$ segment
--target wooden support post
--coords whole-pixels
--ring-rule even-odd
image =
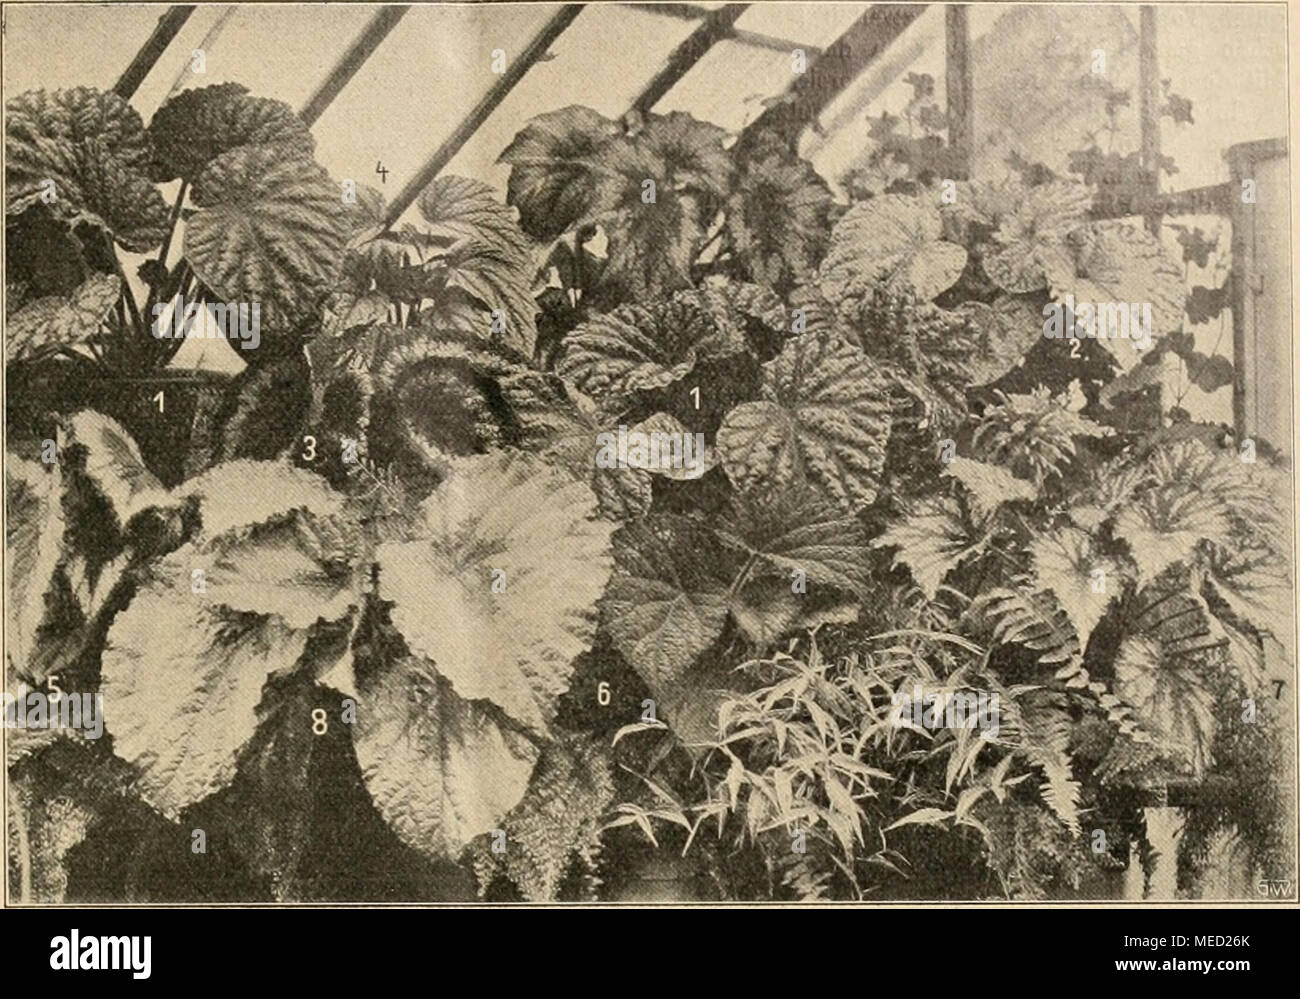
[[[113,92],[125,100],[130,99],[195,9],[195,5],[178,5],[171,7],[162,15],[150,36],[114,85]]]
[[[1253,352],[1250,341],[1254,326],[1254,296],[1251,286],[1251,276],[1254,270],[1255,205],[1243,203],[1240,194],[1243,179],[1249,179],[1250,163],[1242,157],[1233,157],[1230,161],[1231,186],[1238,192],[1231,215],[1231,264],[1230,287],[1233,339],[1233,420],[1236,439],[1240,442],[1251,435],[1256,421],[1250,411],[1252,373],[1249,368]]]
[[[408,182],[391,203],[384,221],[385,227],[391,227],[463,146],[529,70],[581,13],[585,4],[568,4],[555,14],[511,63],[500,79],[475,106],[447,139],[435,149],[419,172]]]
[[[1148,899],[1168,901],[1175,899],[1177,894],[1177,860],[1178,842],[1183,826],[1183,817],[1179,809],[1166,806],[1145,809],[1144,814],[1148,841],[1155,855],[1154,866],[1146,895]]]
[[[408,11],[409,5],[380,6],[371,20],[300,110],[299,115],[309,126],[313,125]]]
[[[1233,413],[1234,431],[1239,441],[1262,432],[1257,395],[1261,373],[1258,368],[1260,350],[1256,338],[1258,297],[1262,290],[1262,278],[1256,259],[1260,222],[1257,212],[1258,184],[1257,165],[1263,161],[1286,156],[1288,147],[1285,138],[1245,143],[1231,147],[1224,153],[1229,165],[1228,203],[1232,229],[1230,292],[1233,334]],[[1273,204],[1271,218],[1286,219],[1286,206]],[[1285,198],[1285,192],[1270,191],[1266,197]],[[1273,441],[1274,445],[1286,450],[1291,444],[1287,441]],[[1278,359],[1286,358],[1286,352],[1278,349]]]
[[[1153,201],[1159,192],[1160,160],[1160,109],[1161,95],[1157,49],[1156,8],[1152,5],[1143,5],[1140,9],[1139,53],[1140,160],[1147,177],[1148,195]],[[1146,215],[1147,228],[1154,234],[1158,234],[1161,223],[1159,214],[1153,212]]]
[[[651,111],[661,98],[717,43],[729,35],[735,23],[748,8],[750,4],[729,4],[709,13],[695,30],[672,53],[663,69],[652,78],[633,102],[632,110],[644,113]]]
[[[949,145],[957,165],[957,179],[970,179],[973,163],[974,115],[972,61],[970,57],[969,9],[964,3],[945,6],[946,26],[946,90]]]

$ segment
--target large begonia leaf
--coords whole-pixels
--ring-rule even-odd
[[[1132,331],[1131,308],[1139,307],[1139,319],[1150,306],[1149,336],[1158,337],[1178,331],[1183,324],[1186,291],[1183,265],[1137,220],[1104,220],[1075,231],[1069,239],[1040,253],[1053,299],[1063,305],[1071,295],[1077,316],[1084,303],[1103,309],[1108,317],[1129,314],[1127,343],[1111,335],[1101,340],[1125,370],[1133,366],[1147,345],[1135,349],[1134,343],[1145,339]]]
[[[1160,642],[1144,636],[1133,636],[1122,642],[1115,661],[1115,694],[1124,702],[1132,706],[1150,731],[1159,736],[1166,747],[1180,752],[1199,774],[1208,765],[1215,731],[1214,697],[1198,673],[1193,663],[1183,658],[1166,655]]]
[[[501,155],[499,160],[512,166],[507,189],[507,201],[519,209],[521,227],[533,238],[545,240],[555,238],[600,208],[595,199],[600,183],[599,162],[602,150],[621,134],[617,123],[586,107],[572,105],[531,119]]]
[[[531,359],[536,338],[536,308],[531,291],[535,268],[529,243],[516,221],[513,210],[497,201],[494,189],[480,181],[456,176],[437,177],[424,191],[418,203],[420,213],[430,227],[430,236],[453,241],[440,263],[448,269],[448,283],[480,299],[489,310],[500,310],[506,326],[500,340]],[[483,335],[494,327],[491,312],[484,315]]]
[[[243,146],[222,155],[208,165],[194,186],[193,200],[200,209],[187,224],[184,241],[185,254],[199,279],[228,301],[268,304],[291,313],[310,307],[340,269],[350,226],[341,198],[341,190],[318,165],[307,157],[286,155],[280,147]]]
[[[414,538],[383,543],[377,549],[380,595],[394,604],[391,617],[413,653],[431,661],[461,699],[490,701],[521,725],[544,734],[553,715],[556,699],[567,687],[573,659],[589,647],[596,631],[596,607],[613,567],[608,548],[613,525],[596,517],[596,499],[589,487],[529,454],[490,454],[451,461],[452,474],[424,503]]]
[[[833,300],[864,289],[880,279],[892,285],[910,286],[920,300],[929,301],[955,283],[965,267],[967,256],[964,247],[942,240],[942,220],[936,208],[912,197],[901,195],[884,195],[853,207],[837,222],[832,233],[831,244],[820,269],[820,282],[823,293]]]
[[[674,301],[656,303],[651,307],[621,306],[610,313],[597,316],[576,328],[566,339],[564,353],[557,366],[558,373],[586,394],[599,398],[629,394],[636,391],[665,388],[689,374],[701,354],[708,352],[722,337],[707,314],[689,303]]]
[[[946,497],[933,497],[918,502],[904,518],[894,523],[873,542],[873,547],[894,547],[898,549],[893,563],[906,565],[927,599],[934,600],[943,581],[951,571],[983,550],[983,539],[974,538],[963,522],[957,501]]]
[[[404,842],[432,857],[454,857],[475,837],[492,829],[522,799],[540,752],[536,744],[499,718],[499,714],[483,703],[459,697],[451,684],[421,655],[390,656],[362,686],[354,745],[365,783],[382,816]]]
[[[95,274],[73,291],[69,297],[52,296],[39,299],[26,305],[7,321],[6,353],[9,360],[19,360],[86,343],[99,333],[101,321],[118,300],[121,290],[121,280],[115,275]]]
[[[728,612],[729,588],[740,564],[725,551],[704,525],[677,515],[658,515],[623,526],[615,540],[616,572],[603,603],[604,624],[620,651],[647,684],[658,703],[675,698],[696,658],[716,640],[722,630]]]
[[[151,173],[154,180],[165,183],[178,177],[194,182],[207,165],[223,153],[240,146],[278,147],[286,157],[311,158],[316,144],[307,126],[288,105],[281,101],[250,96],[246,87],[236,83],[223,83],[184,90],[167,100],[155,114],[147,128],[152,147]]]
[[[61,500],[61,478],[57,464],[48,467],[10,454],[6,459],[5,566],[6,590],[6,649],[9,665],[15,672],[24,670],[34,650],[37,632],[45,616],[45,600],[62,552],[65,523]],[[6,687],[12,677],[6,669]]]
[[[18,214],[40,200],[58,217],[71,223],[85,222],[109,230],[117,242],[134,251],[144,251],[160,243],[167,228],[167,206],[147,175],[150,153],[141,116],[117,95],[85,87],[53,91],[33,90],[19,95],[6,102],[6,214]]]
[[[224,611],[192,591],[193,577],[184,553],[175,553],[157,567],[152,579],[114,620],[102,655],[102,683],[107,731],[112,735],[114,753],[141,769],[139,788],[146,800],[170,818],[178,817],[180,810],[228,784],[234,777],[238,752],[255,731],[264,682],[272,675],[290,671],[307,645],[307,632],[294,630],[278,618]]]
[[[789,341],[779,356],[764,365],[762,400],[739,405],[727,415],[718,434],[717,448],[729,478],[741,489],[785,487],[796,481],[808,481],[823,489],[850,512],[870,504],[877,495],[891,421],[887,382],[872,361],[846,341],[807,335]]]

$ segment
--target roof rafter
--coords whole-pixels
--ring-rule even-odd
[[[876,4],[871,7],[842,34],[805,73],[798,76],[788,89],[786,99],[770,107],[745,129],[740,142],[751,142],[757,133],[774,130],[793,144],[803,129],[814,121],[825,107],[901,35],[927,8],[928,4]]]
[[[655,104],[702,59],[713,46],[730,35],[734,24],[750,5],[742,3],[729,4],[708,13],[699,25],[672,53],[663,69],[652,78],[633,102],[632,109],[642,113],[650,112]]]
[[[381,6],[347,51],[340,58],[333,69],[303,106],[299,114],[309,127],[316,122],[332,102],[409,10],[409,5]]]
[[[161,15],[153,31],[114,85],[113,92],[125,100],[129,100],[149,73],[195,9],[195,5],[174,5]]]
[[[730,33],[732,40],[753,47],[791,53],[798,48],[804,50],[805,54],[814,57],[821,54],[822,49],[816,45],[741,28],[733,27]],[[710,15],[714,10],[691,4],[669,3],[660,4],[650,3],[628,3],[627,7],[646,13],[683,20],[698,21]]]

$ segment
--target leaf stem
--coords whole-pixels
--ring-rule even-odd
[[[145,332],[138,308],[116,251],[114,240],[112,234],[105,230],[104,234],[106,239],[108,252],[113,261],[116,272],[121,282],[122,300],[129,311],[130,316],[136,330],[141,333]]]
[[[189,185],[188,181],[182,179],[180,187],[169,218],[168,228],[160,249],[158,259],[159,264],[165,269],[171,245],[176,233]],[[146,311],[152,314],[152,308],[157,302],[157,288],[152,286],[147,301]]]
[[[741,588],[748,580],[750,572],[759,559],[758,553],[752,553],[741,570],[733,581],[728,592],[728,599],[730,600],[736,596]]]

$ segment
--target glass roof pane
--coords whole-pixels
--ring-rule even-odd
[[[820,3],[795,4],[773,3],[753,3],[737,21],[737,28],[824,48],[834,41],[872,5],[869,4],[842,4]]]
[[[754,47],[731,40],[724,40],[713,47],[654,108],[655,112],[685,111],[735,132],[757,118],[765,109],[764,100],[783,93],[795,79],[791,53]]]
[[[414,6],[321,117],[312,131],[317,136],[317,158],[336,178],[351,178],[377,187],[390,197],[416,174],[438,144],[449,135],[500,76],[492,72],[492,51],[502,49],[508,60],[515,57],[559,8],[551,5]],[[375,173],[379,161],[389,172],[385,179]]]
[[[298,109],[311,94],[374,14],[366,5],[308,6],[261,4],[199,9],[206,16],[204,33],[194,40],[190,31],[175,40],[149,80],[150,90],[141,93],[139,106],[146,111],[146,101],[164,96],[156,92],[163,88],[180,90],[228,82],[240,83],[256,96],[277,98]],[[204,48],[205,73],[191,70],[191,51],[196,48]]]
[[[944,60],[944,14],[940,8],[932,6],[915,19],[886,50],[834,99],[825,108],[819,118],[819,128],[805,131],[801,143],[801,151],[828,180],[836,180],[851,164],[854,156],[863,150],[866,127],[866,113],[879,114],[880,97],[910,70],[920,72],[941,72]],[[884,105],[894,114],[898,109],[892,101]],[[940,77],[936,77],[936,92],[942,94]],[[919,60],[926,65],[916,69]]]
[[[1086,133],[1103,129],[1107,120],[1099,92],[1080,85],[1091,73],[1093,54],[1098,48],[1106,53],[1106,83],[1131,93],[1131,104],[1118,117],[1120,128],[1114,139],[1115,150],[1135,150],[1139,146],[1137,105],[1138,45],[1137,29],[1121,7],[1084,5],[1073,7],[1011,7],[997,21],[994,31],[972,41],[973,72],[975,91],[975,172],[991,172],[1013,150],[1058,172],[1066,171],[1068,151],[1082,144]]]
[[[694,30],[693,23],[612,5],[590,5],[549,49],[555,58],[535,64],[450,164],[447,172],[473,176],[504,190],[509,168],[495,164],[496,159],[527,120],[539,114],[574,104],[584,104],[607,116],[617,118],[626,113],[642,89],[661,68],[676,46]],[[611,58],[611,45],[618,45],[617,58]],[[625,44],[613,40],[627,39]]]
[[[1180,173],[1162,181],[1166,187],[1189,188],[1220,182],[1228,177],[1222,151],[1235,143],[1288,135],[1289,124],[1287,66],[1284,56],[1287,36],[1287,9],[1278,5],[1199,5],[1193,16],[1164,16],[1157,10],[1157,41],[1160,54],[1160,76],[1170,78],[1171,90],[1191,100],[1194,124],[1176,124],[1162,118],[1161,152],[1175,160]],[[1252,53],[1230,62],[1221,57],[1224,52]],[[1207,143],[1206,136],[1214,136],[1214,144]]]
[[[151,33],[165,8],[159,6],[93,5],[30,5],[6,5],[3,72],[5,92],[10,95],[37,88],[67,88],[82,86],[110,89]],[[59,44],[56,39],[83,39],[94,38],[93,51],[83,44]]]

